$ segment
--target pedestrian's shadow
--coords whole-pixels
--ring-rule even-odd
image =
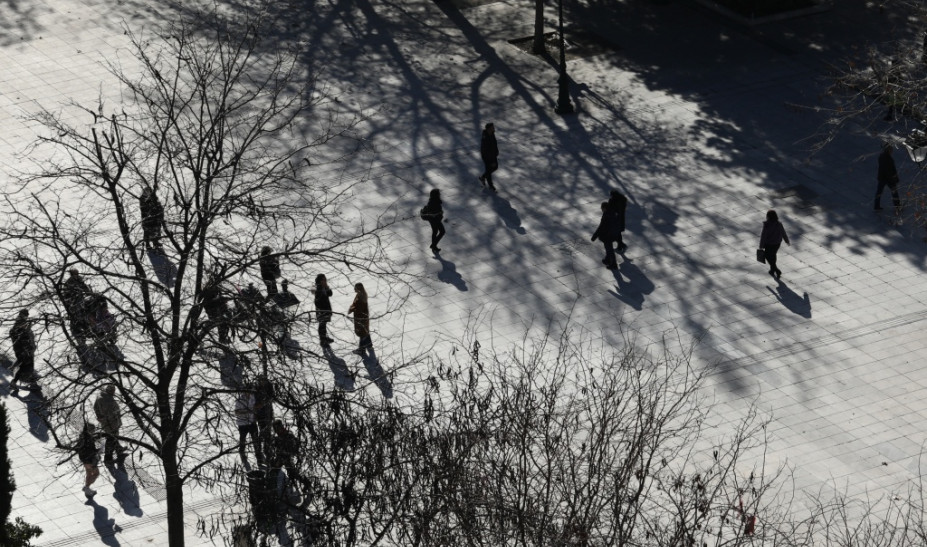
[[[506,227],[514,231],[520,235],[526,234],[526,230],[521,224],[521,220],[517,212],[512,206],[509,200],[504,198],[493,192],[491,195],[492,207],[503,221]]]
[[[18,396],[26,403],[29,427],[29,432],[41,442],[46,442],[49,440],[48,413],[48,401],[41,389],[39,385],[35,385],[32,390],[28,391],[26,397]],[[18,391],[21,394],[23,390]]]
[[[373,348],[371,348],[361,356],[368,375],[369,379],[373,381],[381,391],[384,397],[390,400],[393,396],[393,391],[391,383],[387,375],[384,371],[380,364]]]
[[[117,371],[119,362],[126,358],[119,348],[115,347],[109,347],[105,349],[98,348],[91,344],[85,344],[77,348],[78,357],[83,371],[99,378],[104,376],[111,372]]]
[[[616,291],[608,291],[617,298],[631,306],[637,310],[642,310],[645,295],[649,294],[654,290],[655,286],[630,259],[625,258],[623,262],[619,265],[619,269],[613,271],[617,284]]]
[[[148,258],[159,281],[164,287],[169,287],[173,285],[177,271],[176,267],[168,258],[160,248],[150,248],[147,252]]]
[[[301,358],[302,349],[300,343],[295,339],[286,334],[282,338],[279,345],[284,355],[288,358],[294,360],[300,360]]]
[[[811,319],[812,315],[810,298],[807,292],[800,296],[786,285],[783,281],[779,280],[777,288],[774,291],[771,287],[767,287],[770,291],[777,299],[781,303],[792,312],[803,317]]]
[[[140,517],[144,514],[140,507],[139,494],[136,484],[130,479],[123,463],[114,463],[110,462],[105,465],[114,479],[114,497],[119,503],[123,511],[127,516]]]
[[[346,362],[335,354],[329,345],[323,348],[323,354],[327,360],[334,376],[335,383],[336,387],[346,391],[352,391],[355,389],[354,378],[347,366]]]
[[[443,259],[439,254],[435,253],[435,258],[441,262],[442,268],[437,277],[441,281],[452,285],[462,292],[468,291],[467,285],[460,274],[457,272],[455,264],[453,262]]]
[[[99,534],[103,544],[112,547],[119,547],[120,544],[115,535],[123,530],[116,524],[115,519],[109,518],[108,509],[100,505],[92,498],[84,504],[93,507],[94,511],[93,525]]]

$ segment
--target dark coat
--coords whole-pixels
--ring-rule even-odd
[[[777,221],[767,221],[764,222],[760,240],[759,247],[764,249],[768,246],[773,245],[780,245],[783,240],[790,245],[789,239],[781,222]]]
[[[481,156],[484,162],[488,164],[491,163],[496,162],[499,154],[498,149],[497,142],[494,134],[490,134],[485,128],[482,132],[481,145]]]
[[[91,290],[80,277],[71,276],[64,282],[61,290],[63,303],[68,312],[72,314],[82,314],[86,298],[91,295]]]
[[[259,261],[261,276],[264,281],[272,281],[280,277],[281,274],[278,257],[271,255],[260,256]]]
[[[315,291],[314,301],[317,312],[317,317],[318,321],[323,322],[331,321],[332,317],[332,308],[330,298],[333,294],[332,290],[326,287],[324,288],[317,285]]]
[[[369,335],[369,311],[367,299],[368,298],[358,293],[349,309],[349,313],[353,313],[354,317],[354,326],[355,334],[360,337],[364,337]]]
[[[85,464],[96,464],[98,451],[96,443],[95,435],[91,433],[85,428],[82,432],[77,442],[76,449],[79,460]]]
[[[600,222],[592,237],[592,240],[600,239],[603,241],[614,241],[620,233],[618,222],[618,218],[615,212],[608,208],[606,208],[601,217]]]
[[[628,202],[627,198],[622,194],[617,194],[612,196],[611,196],[608,202],[608,208],[612,210],[616,215],[616,227],[619,232],[623,232],[625,229],[625,222],[626,210]]]
[[[118,435],[120,429],[122,424],[121,419],[121,412],[118,403],[115,399],[114,394],[102,392],[94,403],[94,411],[101,428],[106,433],[112,435]]]
[[[10,331],[10,338],[12,342],[15,353],[25,353],[34,354],[36,347],[35,340],[28,317],[17,317]]]
[[[203,302],[203,306],[207,316],[214,320],[222,317],[227,313],[227,297],[222,292],[220,287],[215,283],[211,283],[203,288],[201,295]]]
[[[878,181],[893,186],[897,185],[899,181],[898,173],[895,163],[891,154],[888,150],[884,150],[880,155],[878,159]]]
[[[442,202],[440,198],[430,199],[424,208],[424,211],[422,215],[425,220],[432,221],[439,221],[443,220],[443,213]]]
[[[154,230],[159,228],[163,222],[164,218],[164,212],[163,207],[154,192],[143,193],[139,200],[140,210],[142,218],[142,223],[144,227],[149,230]]]

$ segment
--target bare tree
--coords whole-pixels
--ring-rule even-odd
[[[686,354],[656,353],[630,345],[620,348],[597,346],[581,335],[573,332],[526,341],[523,349],[485,354],[474,337],[462,343],[471,350],[432,360],[418,403],[399,408],[371,403],[362,394],[318,393],[317,401],[293,415],[293,421],[304,424],[301,476],[309,479],[298,497],[279,493],[276,526],[263,532],[275,535],[284,526],[290,539],[301,539],[316,545],[734,545],[777,541],[788,515],[779,487],[789,487],[779,468],[769,473],[764,458],[766,423],[752,411],[731,425],[726,417],[717,419],[702,391],[709,368],[697,369]]]
[[[296,52],[284,49],[256,16],[240,22],[225,20],[216,12],[148,33],[129,33],[135,65],[110,65],[123,100],[113,104],[71,105],[66,114],[44,110],[33,119],[45,129],[31,153],[39,171],[4,197],[2,237],[6,241],[2,257],[6,311],[28,305],[40,316],[42,361],[39,366],[50,424],[60,447],[70,446],[80,424],[92,415],[91,406],[101,383],[115,383],[126,421],[118,440],[136,452],[152,454],[165,481],[169,545],[184,545],[183,485],[193,480],[208,487],[234,471],[222,463],[237,446],[229,400],[243,388],[241,379],[263,376],[281,389],[281,398],[310,373],[305,364],[321,356],[298,345],[291,334],[312,319],[307,313],[296,314],[276,297],[276,274],[264,275],[269,295],[244,288],[259,276],[261,248],[269,247],[264,260],[278,263],[307,290],[310,276],[320,272],[400,278],[382,254],[381,232],[391,222],[378,215],[369,220],[347,206],[352,188],[337,177],[339,160],[352,152],[352,129],[363,115],[335,111],[322,89],[303,69]]]

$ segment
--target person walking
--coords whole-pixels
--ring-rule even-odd
[[[261,276],[267,289],[267,296],[269,300],[277,294],[276,278],[280,278],[281,274],[278,257],[273,255],[271,247],[266,246],[261,249],[259,263]]]
[[[874,205],[874,210],[882,210],[881,203],[881,197],[886,185],[890,189],[892,196],[896,214],[900,211],[901,202],[897,187],[899,180],[897,169],[892,155],[893,149],[891,144],[885,143],[879,156],[877,178],[878,183]]]
[[[118,437],[121,426],[121,410],[115,398],[116,386],[108,383],[102,390],[94,404],[94,412],[101,427],[104,440],[104,462],[109,463],[113,461],[113,453],[117,454],[118,461],[123,461],[127,454],[124,448],[119,444]]]
[[[618,268],[613,245],[614,240],[617,233],[617,217],[615,213],[609,206],[609,202],[602,202],[600,207],[602,214],[599,225],[592,236],[592,241],[601,240],[604,246],[606,255],[602,261],[608,269],[613,270]]]
[[[610,209],[615,213],[615,240],[617,244],[617,252],[622,253],[627,250],[627,246],[623,241],[623,232],[625,229],[625,219],[628,200],[619,190],[611,190],[608,203]]]
[[[272,467],[276,469],[285,468],[288,478],[294,486],[298,483],[302,482],[296,463],[296,458],[299,453],[299,445],[298,438],[286,428],[281,420],[278,419],[273,422],[274,438],[274,445]]]
[[[328,347],[334,340],[327,335],[327,324],[331,321],[333,314],[330,298],[333,294],[332,290],[328,287],[326,275],[322,274],[318,274],[315,280],[314,299],[318,324],[318,334],[321,347]]]
[[[240,392],[236,401],[235,411],[236,423],[239,433],[239,453],[243,462],[247,462],[247,458],[245,453],[246,439],[250,435],[258,467],[263,465],[263,457],[261,441],[256,420],[255,410],[256,402],[254,393],[251,389],[247,389]]]
[[[95,425],[85,421],[83,428],[77,442],[76,449],[79,461],[83,464],[85,471],[85,484],[83,488],[83,492],[88,499],[93,497],[97,492],[89,487],[96,481],[99,476],[98,461],[98,449],[96,443]]]
[[[31,384],[34,374],[34,358],[36,351],[36,343],[29,319],[29,309],[24,309],[19,312],[9,333],[12,342],[14,355],[18,366],[17,370],[9,386],[11,390],[18,390],[21,381]]]
[[[481,140],[481,155],[484,165],[484,173],[478,178],[484,186],[488,186],[490,190],[495,191],[495,189],[492,178],[492,173],[498,169],[498,148],[494,130],[494,123],[487,123],[482,133]]]
[[[421,212],[422,218],[429,222],[432,232],[430,249],[437,254],[440,250],[437,245],[439,241],[443,238],[446,232],[443,222],[444,217],[440,193],[438,189],[431,189],[429,196],[429,200]]]
[[[87,305],[92,292],[81,276],[77,269],[70,269],[69,278],[61,285],[61,299],[68,316],[72,335],[79,346],[83,346],[89,333],[89,323],[87,315]]]
[[[155,248],[160,249],[161,228],[164,220],[164,212],[163,207],[153,190],[147,185],[143,190],[139,199],[139,203],[144,244],[147,249]]]
[[[771,209],[767,213],[767,219],[764,223],[760,238],[759,248],[764,249],[764,256],[770,268],[768,273],[777,279],[781,278],[782,273],[777,266],[777,253],[783,240],[790,246],[790,241],[784,228],[778,217],[776,211]]]
[[[356,296],[348,311],[349,315],[353,314],[354,318],[354,327],[355,333],[359,338],[359,347],[352,352],[359,355],[364,354],[368,349],[372,348],[372,342],[369,329],[369,316],[368,299],[366,291],[362,283],[356,283],[355,288]]]
[[[263,451],[258,459],[262,461],[266,461],[270,460],[272,448],[272,425],[274,418],[274,409],[273,402],[276,395],[276,391],[272,382],[265,375],[260,375],[255,383],[255,418],[258,430],[259,442],[255,445],[261,447]]]

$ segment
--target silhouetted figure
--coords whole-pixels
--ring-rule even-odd
[[[439,189],[431,189],[429,196],[429,200],[421,212],[422,218],[429,222],[432,232],[430,249],[435,253],[439,252],[438,243],[444,236],[446,232],[443,223],[443,209]]]
[[[161,248],[160,240],[161,234],[161,228],[164,221],[164,212],[163,207],[153,190],[146,186],[143,190],[139,200],[144,243],[147,248]]]
[[[90,332],[90,327],[88,319],[88,301],[92,295],[90,288],[84,281],[77,269],[71,269],[67,280],[62,284],[61,291],[62,302],[68,315],[72,335],[79,346],[83,345]]]
[[[355,288],[356,296],[348,311],[349,315],[353,314],[354,318],[354,327],[355,333],[359,338],[359,347],[352,352],[359,355],[364,354],[368,349],[372,348],[372,342],[369,327],[369,316],[368,299],[366,291],[362,283],[356,283]]]
[[[264,282],[267,289],[267,297],[270,298],[277,294],[276,280],[281,274],[278,257],[272,254],[272,249],[268,246],[264,246],[261,251],[259,262],[261,277]]]
[[[478,178],[484,186],[488,185],[491,190],[495,191],[492,177],[492,173],[498,169],[498,157],[499,153],[493,123],[487,123],[482,133],[481,140],[481,155],[484,165],[484,173]]]
[[[623,232],[625,229],[626,210],[628,202],[627,197],[617,190],[611,190],[608,203],[609,207],[615,214],[615,241],[617,244],[617,251],[621,253],[627,250],[627,246],[623,241]]]
[[[270,465],[274,468],[284,468],[291,483],[295,484],[302,481],[296,465],[296,458],[299,452],[299,445],[298,438],[283,425],[282,421],[278,419],[273,422],[274,437],[273,448],[273,459]]]
[[[330,297],[334,294],[328,286],[325,274],[318,274],[315,281],[314,300],[318,325],[318,333],[321,346],[326,347],[330,345],[334,340],[327,335],[327,325],[331,320],[333,315]]]
[[[890,189],[892,196],[894,206],[897,214],[901,206],[901,202],[897,187],[899,182],[899,178],[896,166],[892,154],[894,149],[890,144],[886,143],[883,147],[878,159],[877,188],[874,205],[874,210],[882,210],[881,203],[881,196],[886,186]]]
[[[783,225],[779,220],[775,210],[769,210],[767,214],[767,220],[764,222],[760,240],[759,247],[764,250],[764,255],[770,267],[769,274],[774,276],[777,280],[781,278],[782,273],[777,266],[777,253],[783,240],[790,246],[790,242]]]
[[[248,461],[245,454],[246,438],[250,435],[258,466],[262,466],[264,461],[263,456],[262,445],[256,421],[256,399],[253,391],[247,390],[239,393],[236,403],[235,410],[236,423],[239,431],[239,453],[243,462]]]
[[[115,398],[116,386],[110,383],[104,387],[94,404],[94,412],[102,430],[102,435],[105,441],[104,450],[104,462],[112,462],[115,451],[119,461],[126,459],[127,451],[119,444],[118,437],[121,426],[121,409]]]
[[[272,425],[274,417],[274,410],[273,403],[276,392],[274,386],[265,376],[261,375],[257,379],[255,383],[255,418],[258,430],[260,444],[264,451],[264,461],[269,460],[272,449]]]
[[[201,296],[203,308],[207,315],[211,326],[215,326],[218,330],[220,343],[227,344],[230,342],[229,331],[229,311],[227,303],[228,299],[223,293],[218,279],[212,275],[204,287],[201,292]]]
[[[93,424],[85,421],[82,431],[79,437],[75,448],[79,459],[83,465],[85,470],[85,484],[83,488],[83,492],[88,499],[93,497],[97,492],[89,487],[96,481],[99,476],[98,461],[98,449],[96,443],[96,429]]]
[[[31,328],[28,309],[24,309],[19,312],[9,333],[13,348],[14,354],[18,367],[10,385],[10,390],[19,390],[21,380],[31,385],[34,374],[34,357],[37,349],[34,335]]]
[[[602,202],[600,206],[602,213],[599,225],[598,226],[591,238],[592,241],[601,240],[605,249],[605,257],[602,261],[606,268],[613,270],[617,268],[617,263],[613,246],[617,234],[619,233],[617,229],[617,218],[615,213],[609,206],[608,202]]]

